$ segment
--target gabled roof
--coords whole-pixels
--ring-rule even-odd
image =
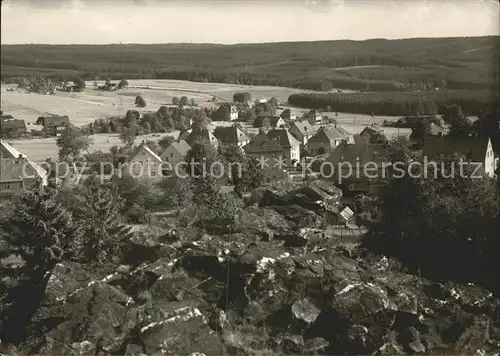
[[[13,158],[26,157],[23,155],[16,149],[6,141],[2,139],[0,139],[0,143],[1,147],[0,152],[0,157],[5,158]]]
[[[133,150],[129,157],[129,161],[136,157],[142,150],[144,150],[154,159],[159,162],[162,162],[162,159],[154,152],[149,148],[145,142],[143,142]]]
[[[321,127],[317,133],[312,136],[309,140],[309,142],[330,142],[336,140],[340,140],[345,139],[348,135],[345,134],[346,131],[342,132],[336,128],[334,127]]]
[[[244,146],[243,149],[247,154],[258,153],[283,152],[283,147],[281,146],[264,133],[261,132],[253,138],[250,143]]]
[[[0,124],[0,133],[2,130],[15,129],[26,129],[26,125],[24,120],[21,120],[15,119],[10,115],[6,115],[1,117]]]
[[[280,116],[273,116],[270,118],[270,122],[271,126],[276,127],[278,124],[279,120],[280,120],[284,121],[283,120]]]
[[[274,126],[276,125],[279,119],[281,119],[281,117],[280,116],[270,115],[260,115],[256,117],[254,121],[254,126],[257,127],[262,127],[266,126],[266,122],[268,119],[269,125]]]
[[[207,129],[203,129],[195,128],[197,129],[193,129],[189,135],[185,140],[188,144],[192,146],[196,141],[207,141],[211,144],[217,144],[218,142],[217,138]]]
[[[362,131],[363,132],[367,131],[371,133],[382,133],[384,131],[382,127],[381,128],[378,124],[374,124],[370,126],[366,126]]]
[[[298,140],[291,135],[287,130],[283,129],[272,129],[267,132],[267,136],[284,148],[290,148],[298,146],[301,144]]]
[[[307,121],[305,120],[301,120],[303,121],[295,121],[292,125],[293,128],[295,126],[302,135],[310,134],[314,134],[315,130],[313,126]]]
[[[372,144],[361,142],[353,144],[341,144],[334,149],[327,158],[327,161],[337,164],[339,162],[349,162],[354,172],[356,170],[356,166],[359,162],[360,167],[362,167],[369,162],[373,162],[376,164],[380,164],[383,162],[388,162],[390,159],[390,155],[391,151],[389,146],[384,144]],[[362,168],[361,171],[365,171]]]
[[[240,142],[248,140],[248,138],[238,127],[232,126],[226,127],[219,127],[214,133],[217,139],[221,142],[227,144],[236,144]]]
[[[68,116],[50,116],[48,117],[39,117],[36,122],[37,125],[42,125],[46,126],[53,125],[57,125],[66,124],[70,122]]]
[[[338,125],[333,128],[342,134],[348,137],[349,136],[353,136],[353,134],[339,125]]]
[[[2,164],[0,168],[2,171],[2,180],[7,177],[20,176],[22,177],[24,173],[30,175],[36,175],[42,179],[47,176],[47,171],[37,164],[30,160],[16,149],[4,140],[0,140],[1,147],[0,148],[0,156],[2,160]],[[18,167],[21,167],[20,175],[18,171],[17,172]],[[23,164],[24,166],[24,172],[23,171]]]
[[[168,150],[175,149],[181,156],[185,157],[191,148],[191,146],[184,140],[179,140],[181,141],[176,141],[174,142],[165,149],[161,155],[162,156],[164,155],[162,154]]]
[[[279,115],[283,118],[289,118],[289,117],[294,115],[295,113],[289,108],[286,109]]]
[[[485,160],[488,143],[490,139],[485,137],[481,138],[472,137],[459,139],[448,136],[441,137],[429,136],[424,138],[423,155],[428,157],[428,159],[433,159],[442,154],[446,155],[456,153],[464,155],[468,159],[474,162],[482,162]]]

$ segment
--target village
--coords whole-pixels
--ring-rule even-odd
[[[390,143],[401,138],[409,148],[420,149],[431,159],[443,154],[456,152],[464,155],[468,161],[480,163],[485,174],[494,178],[498,165],[498,153],[494,152],[491,140],[487,137],[477,137],[471,133],[466,137],[450,137],[450,123],[437,116],[402,117],[398,119],[356,127],[357,133],[351,133],[337,122],[338,113],[327,115],[318,110],[301,111],[290,107],[283,107],[274,97],[269,99],[259,98],[252,102],[250,92],[233,94],[234,102],[220,102],[214,96],[211,101],[214,105],[213,109],[198,108],[195,100],[185,97],[172,99],[172,105],[161,107],[155,112],[129,110],[124,117],[101,118],[80,130],[87,135],[96,135],[126,130],[130,117],[134,115],[134,125],[141,129],[131,135],[143,134],[143,140],[129,149],[128,155],[120,157],[122,163],[134,164],[137,169],[144,171],[147,165],[152,167],[154,176],[140,177],[156,183],[164,179],[163,175],[155,173],[164,161],[174,165],[182,163],[195,143],[204,142],[219,150],[230,147],[236,147],[249,157],[267,160],[264,174],[267,182],[279,180],[304,181],[304,173],[316,170],[309,178],[319,175],[320,162],[329,162],[335,166],[348,161],[353,167],[360,158],[365,162],[390,160]],[[25,153],[12,154],[18,138],[33,136],[36,143],[37,137],[58,137],[65,128],[73,124],[68,116],[49,115],[39,117],[34,124],[40,129],[34,129],[22,119],[2,112],[1,123],[2,147],[7,146],[12,148],[2,148],[2,161],[12,172],[2,169],[2,196],[9,196],[22,188],[25,177],[19,175],[15,162],[20,155],[29,159]],[[344,197],[375,193],[380,186],[379,181],[365,177],[346,177],[340,187],[344,193]],[[35,86],[26,84],[15,90],[37,91],[43,95],[54,94],[54,90],[66,92],[81,91],[73,82],[65,82],[56,87],[50,82],[46,85],[55,89],[48,90],[37,81]],[[95,90],[114,91],[128,86],[127,80],[114,83],[108,80],[102,85],[93,82]],[[178,134],[164,136],[165,128],[157,121],[170,122],[169,130],[178,129]],[[167,146],[159,147],[157,143],[163,136],[169,138]],[[182,115],[182,110],[190,112],[191,118],[182,117],[177,119],[172,115]],[[468,121],[471,127],[479,120],[469,116]],[[142,97],[137,96],[136,107],[146,106],[141,104]],[[338,179],[338,175],[332,175],[331,180]],[[202,118],[193,117],[201,112]],[[282,162],[278,168],[276,162]],[[311,166],[306,171],[304,166]],[[37,167],[37,172],[44,171]]]

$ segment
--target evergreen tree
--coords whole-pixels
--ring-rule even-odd
[[[55,199],[55,191],[48,189],[31,189],[26,191],[16,203],[11,214],[1,222],[0,227],[6,246],[4,254],[10,256],[18,256],[23,260],[23,266],[16,268],[2,268],[2,273],[9,276],[17,285],[1,292],[0,317],[0,338],[2,342],[16,344],[25,339],[27,326],[38,309],[45,295],[45,289],[53,269],[57,263],[78,258],[79,254],[78,247],[83,233],[79,225],[61,203]]]
[[[3,233],[3,238],[7,245],[9,254],[20,256],[24,263],[24,267],[15,270],[22,275],[33,277],[39,277],[50,271],[59,262],[76,258],[78,254],[75,242],[81,241],[82,231],[80,224],[74,220],[72,215],[61,203],[56,200],[56,193],[53,189],[47,188],[39,189],[33,188],[27,190],[15,205],[13,211],[6,219],[2,221],[0,227]]]
[[[119,259],[122,246],[131,236],[130,229],[119,222],[120,216],[119,212],[121,201],[113,197],[110,189],[99,182],[97,176],[93,175],[85,182],[83,195],[84,201],[77,216],[84,222],[84,235],[82,241],[82,259],[86,262],[102,263],[107,262],[115,262]]]

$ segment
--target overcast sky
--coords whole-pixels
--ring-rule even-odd
[[[193,42],[200,43],[242,43],[347,39],[433,37],[500,35],[499,5],[497,0],[330,0],[253,0],[203,0],[193,1],[159,0],[3,0],[1,15],[1,44],[37,43],[56,44],[151,43]]]

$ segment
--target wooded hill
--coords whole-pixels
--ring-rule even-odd
[[[78,75],[88,80],[98,77],[137,79],[142,78],[175,79],[255,85],[276,85],[317,90],[329,90],[334,88],[375,91],[397,91],[428,90],[434,88],[492,90],[498,88],[499,36],[452,38],[425,38],[392,40],[376,39],[364,41],[331,41],[225,45],[211,44],[139,44],[85,45],[1,45],[1,71],[2,81],[25,75],[39,75],[63,78]]]

